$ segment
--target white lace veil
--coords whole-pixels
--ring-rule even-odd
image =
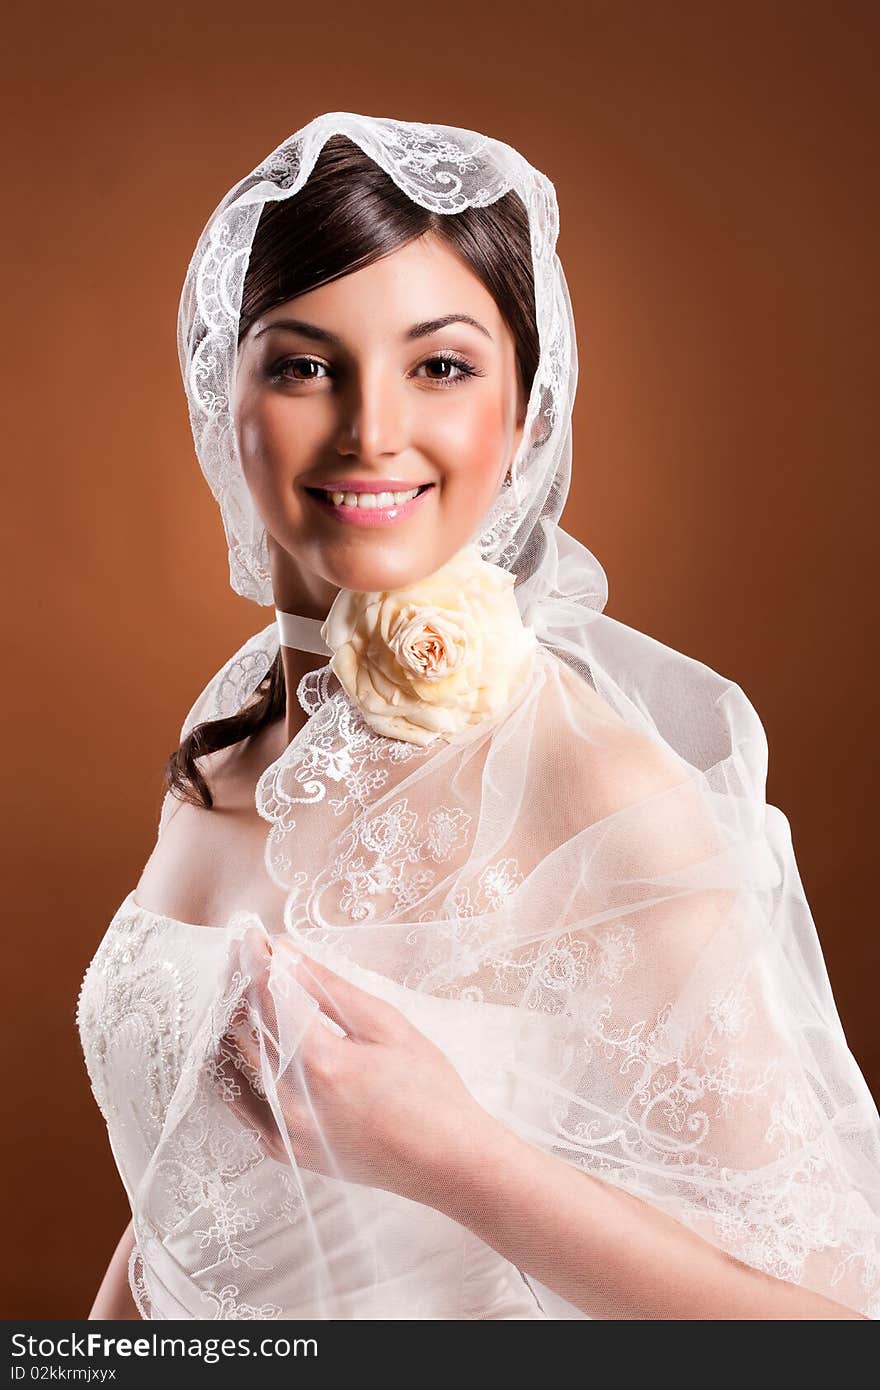
[[[230,410],[243,282],[260,213],[267,201],[297,196],[330,134],[348,134],[413,201],[444,215],[489,203],[515,189],[530,221],[540,358],[511,487],[502,490],[479,535],[483,556],[516,572],[519,610],[540,638],[536,681],[504,720],[463,743],[418,747],[373,733],[327,666],[305,677],[297,695],[311,718],[256,788],[257,809],[267,822],[265,870],[285,892],[284,929],[308,955],[397,1006],[445,1050],[482,1104],[532,1143],[660,1208],[743,1262],[877,1317],[880,1306],[880,1117],[842,1031],[783,813],[766,802],[767,743],[759,717],[737,683],[604,614],[607,580],[596,558],[558,525],[569,487],[576,350],[570,300],[556,248],[558,216],[554,186],[510,146],[469,130],[330,112],[291,136],[222,199],[199,240],[185,280],[179,319],[180,359],[198,458],[223,515],[233,589],[263,606],[272,604],[265,534],[242,475]],[[309,1103],[298,1049],[316,1008],[260,945],[264,923],[244,912],[228,923],[215,993],[157,1124],[157,1144],[132,1200],[137,1246],[131,1277],[145,1317],[394,1317],[395,1283],[406,1264],[408,1222],[427,1213],[407,1198],[337,1176],[298,1163],[294,1115]],[[274,621],[237,651],[205,687],[182,728],[241,708],[279,650]],[[265,1100],[266,1129],[243,1125],[234,1100],[247,1085]],[[230,1027],[246,1030],[261,1059],[250,1073],[228,1041]],[[551,1317],[588,1316],[529,1279]]]

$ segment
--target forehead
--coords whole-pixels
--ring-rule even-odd
[[[486,328],[489,338],[471,325],[458,323],[450,325],[490,349],[504,337],[504,323],[494,298],[471,267],[442,238],[428,234],[397,248],[373,263],[270,309],[251,326],[251,338],[269,325],[290,315],[315,322],[345,340],[396,333],[402,336],[416,323],[455,313],[467,313]]]

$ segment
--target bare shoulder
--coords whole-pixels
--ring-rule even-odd
[[[592,685],[560,659],[553,688],[562,695],[562,708],[547,711],[555,725],[560,758],[575,755],[581,781],[588,778],[592,794],[602,791],[604,803],[623,805],[688,780],[690,774],[680,758],[658,735],[652,735],[630,725]]]
[[[574,847],[571,857],[558,863],[576,865],[577,884],[594,903],[610,905],[630,900],[632,909],[627,921],[662,933],[664,969],[687,969],[730,911],[732,892],[725,891],[734,870],[724,862],[725,839],[706,780],[658,734],[629,724],[584,678],[570,668],[547,681],[540,729],[534,725],[541,758],[535,758],[534,842],[559,848]]]
[[[567,702],[575,709],[581,710],[589,717],[611,726],[624,729],[628,727],[623,719],[611,705],[594,687],[588,680],[577,672],[564,660],[552,652],[548,652],[550,667],[554,674],[555,684],[563,693]]]
[[[585,679],[569,668],[548,680],[535,747],[536,802],[540,804],[541,833],[560,843],[577,836],[593,837],[604,853],[619,856],[641,875],[667,872],[711,853],[718,842],[697,773],[660,736],[629,725]],[[601,841],[594,835],[601,826]]]

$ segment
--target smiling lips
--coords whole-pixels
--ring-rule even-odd
[[[322,508],[342,521],[362,525],[380,525],[404,519],[420,506],[422,499],[434,486],[430,483],[406,487],[397,480],[381,479],[374,482],[341,481],[337,484],[306,488],[306,492],[314,498]]]

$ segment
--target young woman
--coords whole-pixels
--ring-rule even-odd
[[[152,857],[111,923],[84,977],[77,1014],[85,1058],[133,1211],[93,1307],[93,1316],[386,1319],[875,1317],[879,1306],[880,1117],[843,1035],[782,813],[764,801],[767,748],[758,716],[736,683],[604,615],[606,579],[595,557],[557,525],[568,490],[577,357],[552,184],[509,146],[469,131],[333,112],[299,130],[224,197],[199,240],[181,296],[179,347],[197,454],[224,517],[233,589],[276,613],[211,679],[183,723]]]

